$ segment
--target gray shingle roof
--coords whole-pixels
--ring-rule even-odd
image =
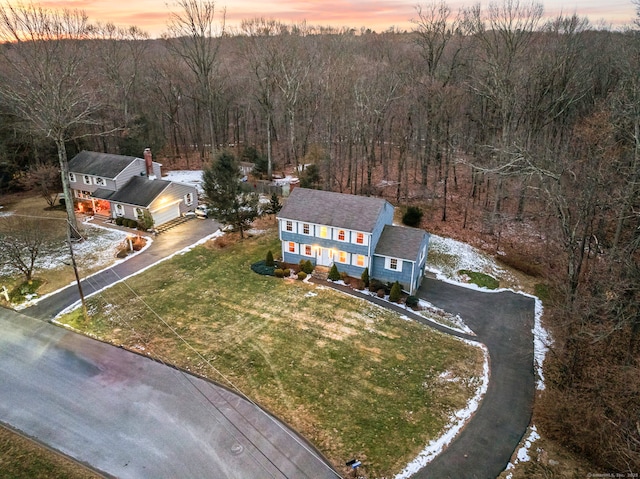
[[[136,159],[135,157],[86,151],[82,151],[69,161],[69,171],[75,173],[92,175],[112,179],[114,178]]]
[[[375,249],[374,254],[384,256],[416,261],[418,257],[424,236],[429,234],[423,230],[412,228],[399,226],[385,225],[383,231]]]
[[[114,192],[107,198],[109,201],[144,207],[148,207],[154,199],[156,199],[172,182],[158,179],[154,180],[150,180],[146,177],[132,177],[122,188]]]
[[[279,213],[278,217],[292,220],[343,228],[366,232],[372,231],[387,200],[378,198],[360,196],[303,188],[295,188]]]

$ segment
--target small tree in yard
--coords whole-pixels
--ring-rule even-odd
[[[389,301],[394,302],[396,303],[400,301],[402,293],[402,289],[398,281],[397,281],[392,285],[389,297]]]
[[[231,225],[240,232],[241,238],[244,238],[244,231],[258,215],[258,196],[254,193],[243,193],[241,187],[241,173],[237,162],[233,154],[227,151],[223,151],[217,155],[213,163],[209,164],[203,171],[203,188],[207,198],[207,202],[212,209],[211,213],[214,218],[222,223]]]
[[[271,250],[270,249],[267,253],[265,261],[265,265],[268,266],[274,266],[274,259],[273,254]]]
[[[413,227],[418,227],[423,217],[423,213],[420,208],[412,206],[408,206],[407,210],[403,216],[402,221],[405,225]]]
[[[341,279],[341,276],[335,263],[334,263],[330,269],[328,276],[328,279],[332,281],[337,281]]]
[[[368,267],[366,268],[365,268],[361,276],[361,279],[365,287],[369,287],[370,280]]]
[[[27,172],[22,173],[19,177],[17,181],[25,190],[36,190],[41,197],[45,199],[50,208],[54,208],[56,199],[58,193],[62,191],[62,181],[59,167],[54,165],[42,163],[38,163],[30,168]]]
[[[0,264],[5,265],[24,276],[26,282],[32,281],[36,260],[54,240],[56,235],[55,222],[25,217],[8,216],[1,219],[0,228]],[[62,227],[59,232],[62,237],[65,231]]]
[[[283,206],[280,202],[278,195],[274,192],[271,196],[269,205],[265,211],[265,213],[270,214],[276,215],[282,208]]]

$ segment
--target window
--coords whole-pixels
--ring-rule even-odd
[[[193,193],[187,193],[184,198],[185,202],[185,203],[187,206],[191,206],[193,204],[193,200],[194,198]]]
[[[391,270],[400,272],[401,270],[402,272],[402,261],[396,258],[385,258],[385,268]]]
[[[338,240],[341,241],[345,241],[345,239],[346,235],[344,230],[339,230],[338,233]]]
[[[361,255],[357,255],[356,261],[356,265],[360,267],[364,267],[365,265],[365,256]]]
[[[91,177],[87,175],[83,175],[83,182],[88,185],[91,185]]]
[[[312,249],[311,245],[305,245],[304,251],[304,255],[308,256],[312,256]]]
[[[364,233],[358,232],[356,234],[356,243],[359,244],[364,244]]]
[[[70,172],[69,175],[69,180],[70,182],[74,182],[76,181],[76,177],[75,174]]]
[[[124,214],[124,209],[123,205],[119,204],[117,204],[115,205],[116,215],[119,216],[123,216]]]
[[[288,251],[291,253],[295,253],[296,251],[296,246],[294,242],[288,242]]]
[[[305,223],[304,225],[303,223],[303,234],[308,235],[310,234],[310,225]]]
[[[347,253],[343,251],[339,251],[338,254],[338,262],[342,263],[346,263],[347,261]]]
[[[104,178],[99,177],[95,177],[94,180],[94,184],[98,185],[99,186],[105,186],[106,184],[106,182]]]
[[[327,227],[325,226],[321,226],[320,229],[320,237],[325,238],[327,237]]]
[[[77,198],[82,199],[91,199],[91,193],[87,191],[78,190],[74,190],[74,193]]]
[[[141,219],[144,217],[144,213],[142,208],[135,208],[134,212],[135,214],[136,219]]]
[[[286,221],[285,227],[286,231],[292,232],[293,230],[293,225],[292,221]]]

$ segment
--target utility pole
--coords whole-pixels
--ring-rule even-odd
[[[75,259],[74,252],[72,244],[72,239],[71,230],[72,226],[71,221],[67,220],[68,225],[67,228],[67,238],[69,245],[71,259],[74,272],[79,293],[82,307],[83,315],[85,319],[88,319],[88,314],[87,310],[84,296],[79,275]],[[80,237],[79,232],[76,231]]]

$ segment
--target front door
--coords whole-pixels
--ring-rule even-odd
[[[331,251],[329,248],[324,248],[320,247],[319,249],[318,247],[317,258],[317,265],[324,266],[330,266],[332,262]]]

